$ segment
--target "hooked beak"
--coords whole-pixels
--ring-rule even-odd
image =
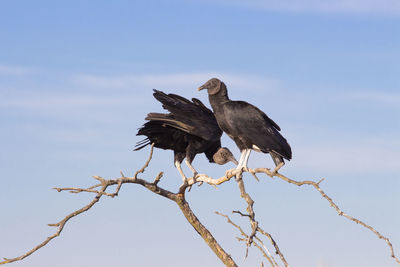
[[[233,156],[229,157],[229,160],[235,164],[236,165],[238,165],[238,162],[234,156],[232,155]]]
[[[208,86],[206,82],[205,84],[204,84],[198,88],[198,91],[200,91],[204,89],[209,89],[207,88]]]

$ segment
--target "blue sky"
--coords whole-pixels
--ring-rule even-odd
[[[197,87],[213,76],[219,77],[227,84],[231,99],[245,100],[259,107],[280,125],[293,150],[293,160],[286,164],[282,172],[295,180],[326,178],[322,185],[325,191],[346,212],[365,221],[390,238],[399,257],[400,151],[400,3],[394,0],[376,1],[255,1],[173,1],[1,1],[0,6],[0,135],[1,149],[0,166],[3,191],[0,197],[3,216],[0,225],[0,256],[13,257],[23,253],[54,232],[45,224],[53,223],[90,200],[90,195],[74,195],[52,191],[53,186],[87,186],[93,183],[91,176],[117,177],[121,169],[127,176],[140,168],[147,157],[148,150],[132,152],[133,145],[142,138],[134,136],[148,112],[163,110],[152,96],[152,88],[201,99],[208,105],[207,93],[195,91]],[[174,205],[138,186],[125,186],[117,199],[105,199],[88,213],[72,220],[58,239],[15,266],[133,266],[222,266]],[[258,184],[249,175],[245,182],[255,201],[255,210],[262,227],[274,235],[291,266],[397,266],[390,256],[387,246],[368,231],[338,216],[325,200],[310,188],[298,188],[277,180],[263,179]],[[251,251],[248,259],[243,262],[244,246],[235,240],[236,231],[213,212],[217,210],[225,213],[246,208],[233,181],[215,189],[206,185],[192,190],[187,197],[197,215],[241,266],[259,266],[260,256],[256,250]],[[173,152],[157,150],[145,178],[151,179],[161,170],[167,173],[161,185],[173,191],[181,180],[173,166]],[[199,171],[217,177],[227,168],[208,164],[203,154],[192,163]],[[249,167],[272,167],[270,156],[252,152]],[[223,141],[239,158],[239,152],[232,141],[224,135]],[[236,222],[247,222],[233,216]]]

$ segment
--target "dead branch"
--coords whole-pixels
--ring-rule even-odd
[[[144,166],[135,173],[133,177],[125,177],[121,171],[121,177],[107,180],[99,176],[92,177],[100,182],[100,183],[85,189],[73,187],[57,188],[53,188],[59,192],[65,191],[76,194],[82,192],[95,193],[96,195],[93,200],[83,207],[69,214],[56,224],[49,224],[49,226],[58,227],[57,232],[48,237],[42,242],[21,256],[13,258],[5,258],[0,264],[4,264],[23,260],[49,243],[53,239],[61,234],[67,222],[74,217],[85,212],[94,206],[100,200],[102,196],[114,197],[117,196],[121,188],[122,184],[129,183],[137,184],[141,185],[154,193],[162,196],[173,201],[177,204],[188,221],[205,241],[208,245],[226,266],[232,267],[237,266],[229,254],[227,254],[211,234],[201,223],[195,215],[186,201],[184,193],[173,193],[158,186],[158,184],[163,176],[163,172],[161,172],[155,177],[154,182],[147,182],[146,180],[138,178],[139,173],[144,173],[152,158],[153,150],[153,146],[152,144],[149,157]],[[109,186],[117,185],[115,192],[111,193],[106,192]],[[100,187],[100,189],[96,190],[95,189]]]
[[[375,234],[379,239],[383,239],[386,243],[390,249],[391,257],[394,258],[397,263],[400,264],[399,258],[395,255],[392,243],[390,242],[389,238],[384,236],[374,228],[362,221],[343,212],[333,200],[321,189],[320,184],[324,179],[322,179],[317,182],[307,180],[303,181],[297,181],[289,178],[277,172],[275,173],[271,171],[267,168],[258,168],[252,169],[248,168],[244,168],[241,172],[250,172],[255,178],[257,173],[263,173],[267,175],[272,178],[277,177],[287,182],[298,186],[309,185],[314,187],[321,195],[324,198],[330,203],[330,206],[334,208],[337,212],[339,216],[342,216],[366,228]],[[240,170],[233,169],[227,171],[225,176],[217,179],[214,179],[206,175],[202,174],[198,175],[198,176],[194,182],[195,183],[201,180],[210,184],[218,185],[226,181],[228,181],[234,176],[241,174]],[[276,250],[279,255],[284,263],[287,264],[282,254],[276,245]],[[246,215],[236,210],[235,212],[247,217],[252,218],[250,213]],[[265,235],[269,237],[275,246],[276,243],[269,234],[265,232]],[[254,233],[253,223],[252,225],[252,232]],[[263,231],[262,229],[258,228],[257,231]],[[250,199],[248,203],[251,203]]]
[[[268,260],[272,266],[278,266],[261,239],[255,234],[259,233],[267,237],[274,247],[276,252],[280,257],[282,262],[287,266],[288,265],[282,253],[271,235],[260,228],[255,218],[253,207],[254,202],[248,194],[246,193],[242,177],[242,172],[248,172],[258,179],[256,173],[263,173],[271,177],[277,177],[287,182],[298,186],[307,185],[313,186],[330,204],[335,209],[339,215],[359,224],[373,232],[379,239],[383,239],[389,247],[391,252],[391,256],[400,264],[400,260],[395,255],[393,247],[389,239],[381,234],[371,226],[358,219],[351,216],[343,212],[325,192],[321,189],[320,184],[323,179],[317,182],[305,180],[306,181],[297,181],[289,178],[277,172],[272,172],[267,168],[259,168],[253,169],[245,168],[241,170],[234,169],[226,171],[225,176],[215,179],[203,174],[198,174],[196,177],[187,179],[187,182],[181,185],[177,193],[174,193],[157,186],[163,176],[163,172],[159,172],[152,183],[138,177],[139,174],[144,173],[152,158],[153,150],[152,145],[149,157],[143,167],[135,173],[133,177],[126,177],[121,171],[121,177],[113,179],[105,179],[99,176],[93,176],[99,183],[87,188],[70,187],[60,188],[53,188],[59,192],[65,191],[76,194],[84,192],[95,194],[95,197],[85,206],[69,214],[57,223],[48,225],[59,228],[54,234],[48,237],[42,242],[21,256],[13,258],[5,258],[0,264],[5,264],[22,260],[46,245],[53,239],[61,234],[67,222],[74,217],[85,212],[94,206],[104,196],[113,197],[117,196],[123,184],[128,183],[138,184],[155,193],[173,201],[177,204],[188,221],[202,237],[209,246],[226,266],[237,266],[229,254],[225,252],[212,235],[201,223],[190,208],[189,204],[185,201],[185,195],[186,189],[190,188],[193,184],[204,182],[216,187],[216,186],[228,181],[235,176],[241,193],[241,197],[245,199],[248,205],[246,209],[248,215],[238,211],[236,213],[249,218],[252,228],[252,232],[248,235],[244,233],[242,229],[231,221],[226,215],[220,214],[219,215],[226,217],[229,223],[238,228],[244,238],[237,238],[241,241],[246,241],[247,246],[246,251],[246,256],[250,245],[256,246]],[[116,190],[112,193],[107,192],[108,187],[116,185]]]
[[[260,234],[267,236],[270,241],[274,247],[276,252],[280,257],[282,262],[284,263],[285,267],[287,267],[289,266],[287,262],[279,248],[277,244],[270,234],[266,232],[262,229],[259,226],[257,229],[257,232],[262,233]],[[257,240],[263,244],[259,239],[260,238],[256,237]]]
[[[58,227],[58,230],[52,235],[48,237],[41,243],[26,253],[18,257],[12,258],[10,259],[4,258],[4,261],[0,263],[1,264],[9,263],[22,260],[35,252],[39,249],[48,244],[51,240],[60,235],[66,223],[72,218],[88,210],[99,201],[105,190],[106,190],[107,186],[104,185],[91,202],[85,206],[80,209],[75,211],[67,216],[59,222],[55,224],[47,224],[50,226]]]
[[[392,243],[390,242],[388,238],[384,236],[371,226],[362,221],[347,214],[343,212],[325,192],[321,189],[320,184],[324,179],[322,179],[317,182],[307,180],[303,181],[297,181],[289,178],[279,173],[272,175],[272,172],[267,168],[258,168],[254,169],[249,169],[249,173],[264,173],[271,177],[275,176],[287,182],[298,186],[309,185],[313,186],[321,195],[324,198],[330,203],[330,206],[334,208],[337,212],[339,216],[342,216],[356,223],[361,225],[369,230],[375,234],[379,239],[383,239],[389,247],[391,253],[391,257],[394,258],[397,263],[400,264],[399,258],[395,255]]]
[[[257,241],[258,241],[262,244],[260,245],[256,243],[258,242],[252,242],[254,246],[255,246],[260,250],[263,255],[269,262],[273,267],[278,266],[280,265],[278,265],[266,246],[265,247],[261,240],[257,237],[256,236]],[[241,234],[245,239],[242,240],[247,242],[246,243],[246,245],[249,239],[249,236],[244,232],[242,228],[233,222],[228,216],[217,211],[215,213],[226,218],[228,223],[232,225],[237,229],[238,229]],[[236,238],[240,241],[243,241],[239,238]]]
[[[255,213],[253,209],[254,201],[246,191],[242,177],[242,172],[238,172],[236,176],[236,180],[238,184],[241,195],[241,198],[245,199],[246,203],[247,201],[247,206],[246,211],[248,212],[247,217],[249,218],[252,230],[251,234],[248,237],[246,251],[246,258],[248,254],[248,249],[253,241],[253,239],[256,235],[258,226],[258,222],[255,219]]]

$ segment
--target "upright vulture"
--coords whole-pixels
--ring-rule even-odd
[[[196,155],[200,153],[204,153],[210,162],[222,165],[230,161],[238,164],[236,160],[229,149],[221,146],[220,138],[223,132],[219,127],[214,115],[201,101],[195,98],[191,101],[185,98],[175,94],[166,94],[162,91],[154,90],[153,96],[162,104],[163,108],[171,112],[166,114],[162,113],[149,113],[145,119],[148,120],[138,131],[137,135],[143,135],[148,137],[137,143],[135,150],[139,150],[148,145],[154,143],[154,146],[163,149],[174,151],[174,164],[184,180],[186,178],[181,168],[181,162],[186,158],[185,162],[192,171],[194,176],[198,173],[191,164]]]
[[[243,101],[233,101],[229,99],[226,85],[217,78],[212,78],[197,90],[208,89],[209,100],[219,126],[228,136],[234,140],[236,144],[242,152],[237,168],[240,169],[247,166],[248,158],[252,149],[256,151],[270,154],[276,166],[274,173],[284,165],[284,159],[290,160],[292,156],[291,148],[286,139],[279,133],[280,127],[262,111],[253,105]]]

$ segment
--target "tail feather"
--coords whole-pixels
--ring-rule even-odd
[[[150,144],[151,144],[151,140],[150,142],[149,138],[147,138],[143,140],[138,142],[135,146],[134,152],[135,151],[137,151],[141,149]]]
[[[154,113],[149,113],[145,119],[147,120],[154,121],[161,121],[165,123],[165,124],[177,129],[181,130],[185,132],[190,132],[194,130],[193,127],[186,124],[180,121],[176,120],[172,114]]]
[[[284,163],[284,161],[283,157],[273,152],[269,152],[269,153],[271,156],[276,166],[278,166],[280,163]]]

